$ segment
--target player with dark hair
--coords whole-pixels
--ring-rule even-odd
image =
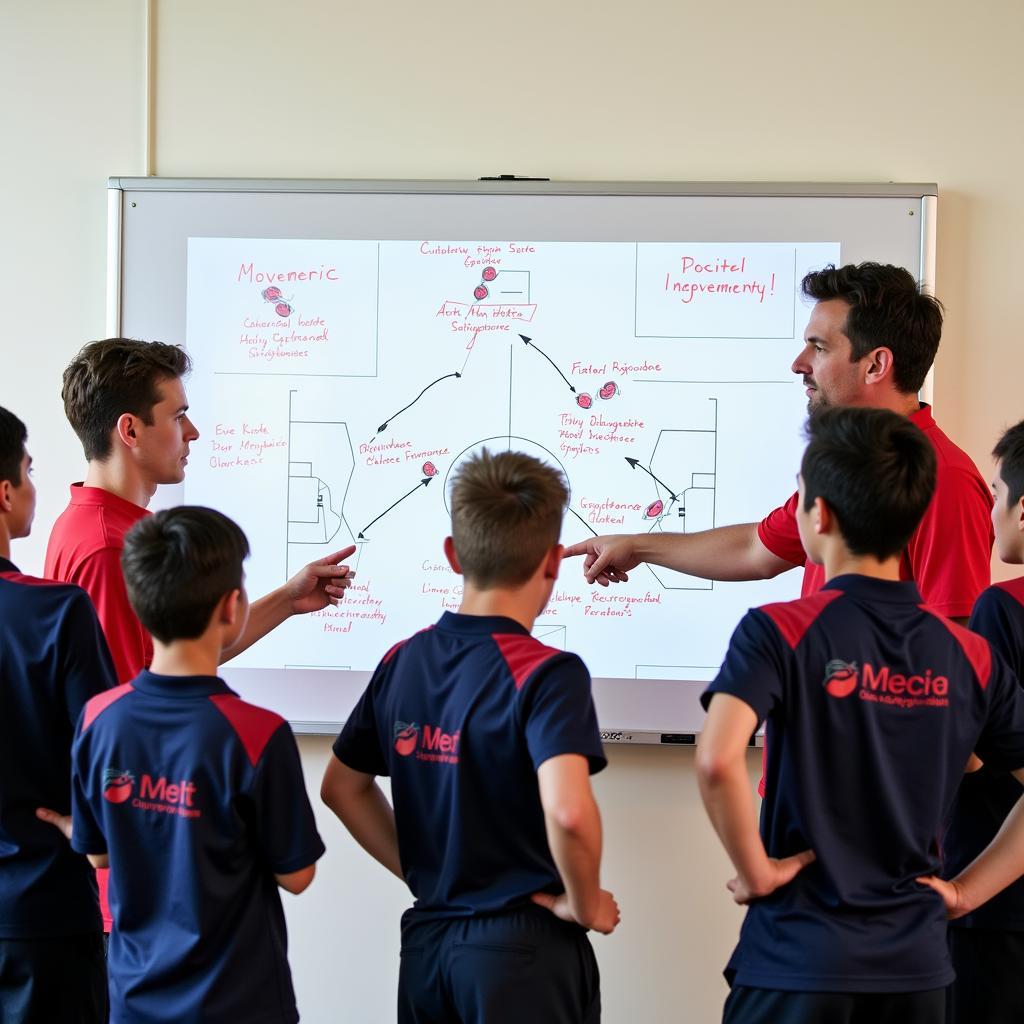
[[[29,536],[37,501],[25,425],[10,411],[0,408],[0,710],[0,1020],[5,1024],[34,1024],[53,1021],[104,1024],[107,1009],[106,970],[96,883],[92,869],[50,826],[51,814],[37,815],[37,808],[53,808],[65,815],[71,809],[70,750],[75,722],[87,700],[115,685],[114,668],[91,601],[79,587],[37,579],[20,573],[10,560],[12,540]]]
[[[1024,880],[1018,881],[982,907],[952,923],[950,941],[956,980],[951,988],[947,1024],[1019,1024],[1024,1015]],[[1014,775],[972,760],[972,769],[962,781],[943,843],[947,874],[963,870],[995,835],[1022,791]],[[995,446],[993,484],[995,503],[992,515],[999,558],[1008,565],[1024,565],[1024,421],[1006,431]],[[1019,681],[1024,683],[1024,576],[992,585],[978,597],[969,625],[1005,658]]]
[[[240,700],[215,673],[223,652],[244,632],[248,609],[242,568],[249,546],[238,525],[214,510],[184,506],[147,516],[126,534],[122,564],[133,609],[155,642],[153,663],[133,680],[89,701],[79,719],[72,755],[72,846],[98,867],[111,867],[110,901],[115,921],[109,952],[111,1020],[175,1024],[231,1024],[255,1020],[291,1024],[299,1019],[286,955],[287,937],[279,887],[297,895],[311,883],[323,848],[305,790],[297,747],[289,726],[280,716]]]
[[[749,909],[726,973],[732,987],[723,1012],[725,1024],[816,1024],[828,1020],[882,1024],[943,1024],[953,972],[946,940],[946,918],[972,911],[1024,872],[1024,802],[998,839],[949,883],[936,877],[944,865],[938,837],[971,751],[1024,783],[1024,694],[1004,661],[983,640],[924,603],[916,583],[900,579],[901,554],[933,497],[938,459],[933,446],[907,419],[885,410],[835,408],[810,419],[810,440],[801,465],[797,519],[804,548],[824,572],[825,586],[810,596],[749,611],[733,635],[724,663],[702,698],[708,714],[697,752],[698,779],[707,812],[737,872],[729,890]],[[767,730],[767,791],[759,827],[746,767],[748,741],[763,720]]]

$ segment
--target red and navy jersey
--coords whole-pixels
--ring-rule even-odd
[[[81,716],[72,753],[73,847],[81,853],[110,854],[110,902],[115,924],[109,946],[111,1022],[234,1024],[239,1021],[295,1022],[298,1018],[286,953],[286,930],[275,874],[287,874],[313,864],[324,852],[306,793],[296,744],[288,724],[276,714],[243,702],[217,677],[170,677],[143,671],[135,680],[89,701]]]
[[[86,859],[74,853],[56,828],[35,818],[35,810],[42,806],[67,814],[71,811],[70,754],[75,724],[86,701],[115,684],[114,667],[95,612],[86,594],[80,588],[21,575],[10,561],[0,558],[0,793],[0,938],[52,937],[101,931],[95,877]]]
[[[993,838],[1024,790],[1013,776],[986,763],[978,771],[967,774],[961,782],[944,840],[947,877],[951,877],[968,865]],[[987,639],[993,648],[1002,655],[1020,682],[1024,680],[1024,577],[994,585],[982,593],[975,607],[968,627]],[[952,922],[953,926],[1024,932],[1024,878],[1016,882],[971,914]]]
[[[914,879],[944,872],[938,839],[972,749],[994,767],[1011,770],[1024,766],[1024,694],[1006,665],[984,640],[923,605],[916,584],[850,575],[837,576],[814,596],[749,611],[735,631],[721,671],[702,698],[706,707],[714,693],[728,693],[746,702],[768,726],[767,796],[762,807],[761,833],[769,856],[783,857],[811,848],[818,857],[788,885],[750,905],[728,972],[739,985],[791,991],[905,992],[944,987],[954,979],[946,942],[946,917],[940,896]]]
[[[335,755],[353,770],[390,778],[403,874],[416,900],[413,912],[424,917],[456,917],[483,914],[526,904],[535,891],[558,893],[565,891],[548,845],[536,774],[542,762],[565,753],[587,756],[592,774],[605,766],[587,670],[577,655],[544,646],[511,618],[445,613],[435,626],[396,646],[384,657],[334,745]]]

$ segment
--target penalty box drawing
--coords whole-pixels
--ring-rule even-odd
[[[636,468],[647,469],[647,482],[652,489],[653,499],[645,510],[644,518],[650,522],[647,532],[694,533],[715,527],[718,399],[709,397],[706,409],[698,407],[689,421],[695,425],[683,428],[666,428],[659,431],[646,468],[636,460],[627,460]],[[715,582],[659,566],[648,565],[648,569],[663,588],[670,590],[712,590]]]
[[[291,576],[310,561],[354,542],[354,535],[345,518],[344,508],[354,469],[355,459],[347,422],[305,417],[300,393],[293,389],[289,393],[287,505],[287,577]]]

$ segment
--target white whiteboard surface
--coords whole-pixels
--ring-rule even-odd
[[[395,642],[458,607],[458,578],[447,569],[440,547],[447,528],[446,483],[462,459],[479,448],[525,450],[564,470],[572,493],[562,538],[568,544],[595,532],[694,531],[760,518],[790,495],[802,445],[805,395],[790,370],[810,309],[797,294],[801,275],[828,262],[893,261],[931,283],[935,190],[933,186],[722,186],[495,183],[183,181],[120,178],[111,182],[111,333],[187,344],[195,365],[187,390],[199,431],[185,485],[157,495],[154,508],[184,500],[220,508],[244,526],[254,550],[246,569],[252,597],[269,590],[309,559],[356,542],[357,583],[339,609],[290,621],[238,659],[224,675],[244,696],[280,711],[302,731],[332,731],[344,720],[378,658]],[[799,570],[767,582],[720,585],[645,565],[610,591],[585,586],[579,562],[568,562],[534,633],[548,644],[578,651],[592,668],[600,724],[612,740],[687,742],[701,727],[698,698],[746,607],[798,594]]]

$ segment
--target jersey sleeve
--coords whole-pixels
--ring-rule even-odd
[[[135,679],[139,672],[151,663],[153,651],[152,640],[139,621],[129,602],[120,561],[120,552],[114,548],[104,548],[95,552],[83,561],[74,575],[73,581],[84,589],[92,600],[110,650],[119,684]]]
[[[385,665],[380,664],[369,684],[346,721],[333,746],[333,751],[338,760],[355,771],[376,776],[389,776],[390,772],[386,754],[382,747],[374,701],[385,676]]]
[[[755,711],[760,725],[781,701],[787,670],[787,650],[775,626],[763,612],[755,608],[746,614],[733,633],[725,658],[718,674],[701,696],[702,704],[706,711],[715,693],[727,693],[747,703]]]
[[[757,535],[763,545],[773,554],[799,567],[805,565],[807,557],[800,539],[796,517],[798,494],[793,494],[784,505],[776,509],[761,521],[757,528]]]
[[[607,764],[602,745],[592,696],[590,675],[579,656],[552,657],[525,680],[519,692],[521,718],[528,750],[535,770],[551,758],[566,754],[576,754],[588,758],[591,775],[601,771]]]
[[[1008,665],[997,651],[992,651],[990,678],[986,689],[988,700],[987,714],[982,732],[975,746],[975,751],[986,767],[1014,771],[1024,767],[1024,692]]]
[[[96,773],[91,763],[89,742],[82,734],[84,713],[79,716],[71,757],[72,768],[71,791],[72,830],[71,845],[76,852],[83,854],[101,854],[107,852],[106,839],[101,827],[100,819],[94,812],[93,799],[98,799],[101,787],[96,785],[94,777]]]
[[[1024,680],[1024,614],[1019,604],[999,587],[993,586],[983,591],[974,606],[968,627],[988,640],[991,647],[1001,655],[1019,680]]]
[[[935,494],[907,547],[907,555],[912,575],[926,603],[949,618],[968,618],[978,596],[990,583],[990,564],[993,539],[991,519],[991,495],[979,479],[959,468],[951,468],[938,474]]]
[[[64,701],[70,725],[74,727],[86,702],[92,697],[116,685],[116,676],[113,661],[94,608],[84,591],[77,591],[69,602],[60,637],[60,662]]]
[[[276,874],[287,874],[307,867],[316,862],[325,852],[325,847],[317,830],[314,815],[307,794],[297,745],[288,723],[282,723],[268,742],[257,764],[250,792],[255,812],[256,830],[269,867]]]

